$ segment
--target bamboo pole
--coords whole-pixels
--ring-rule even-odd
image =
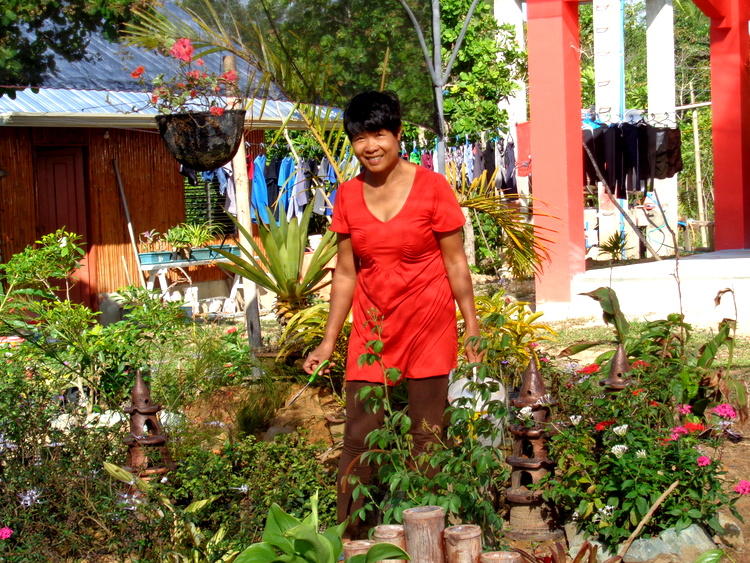
[[[445,512],[443,508],[438,506],[414,507],[403,511],[403,519],[407,549],[413,563],[444,563],[445,559],[442,537],[444,528]]]
[[[146,283],[144,274],[141,268],[140,260],[133,230],[131,219],[127,202],[118,165],[116,157],[112,161],[119,191],[125,214],[129,236],[137,267],[142,287],[146,287]]]
[[[344,559],[346,560],[350,558],[355,555],[366,554],[367,552],[374,543],[373,541],[367,540],[355,540],[343,543],[343,549]]]
[[[375,527],[372,539],[376,543],[387,543],[395,545],[405,550],[406,550],[406,542],[404,528],[402,525],[380,525]],[[406,563],[406,560],[402,559],[386,559],[381,563]]]
[[[696,194],[698,210],[698,218],[702,223],[699,229],[700,242],[697,246],[703,247],[708,245],[708,238],[707,229],[704,224],[706,220],[701,161],[701,153],[698,116],[697,106],[692,109],[692,118],[694,149],[696,186]],[[690,80],[690,89],[691,105],[695,105],[695,92],[693,82]]]
[[[481,528],[476,525],[457,525],[445,529],[443,533],[446,563],[478,563],[482,551]]]

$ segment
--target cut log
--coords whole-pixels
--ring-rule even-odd
[[[446,563],[479,563],[479,559],[482,551],[481,528],[476,525],[457,525],[445,529],[443,533]]]
[[[409,554],[413,563],[445,563],[442,534],[445,526],[445,512],[443,508],[438,506],[414,507],[403,511],[403,518],[406,541],[406,550]]]

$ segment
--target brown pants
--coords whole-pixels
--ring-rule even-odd
[[[364,440],[370,432],[381,427],[384,419],[384,410],[372,412],[365,409],[365,402],[358,398],[359,391],[365,387],[377,385],[369,382],[351,381],[346,383],[346,420],[343,451],[340,457],[338,469],[338,500],[337,505],[338,521],[342,522],[364,505],[362,495],[356,500],[352,500],[352,490],[357,486],[348,482],[347,473],[358,477],[361,483],[368,484],[371,478],[372,470],[370,465],[361,463],[361,455],[368,450]],[[412,421],[410,433],[413,437],[415,455],[421,453],[429,442],[437,442],[442,432],[443,418],[447,401],[448,375],[420,379],[407,379],[407,388],[409,400],[408,414]],[[359,522],[352,522],[355,527]]]

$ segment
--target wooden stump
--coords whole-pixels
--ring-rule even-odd
[[[406,540],[406,551],[411,557],[412,563],[444,563],[445,558],[443,546],[442,533],[444,529],[445,513],[444,508],[437,506],[414,507],[403,511],[404,528]]]
[[[489,552],[485,553],[480,556],[480,563],[523,563],[523,559],[520,553],[514,552],[508,552],[506,551],[500,552],[494,551],[496,552]]]
[[[368,553],[367,552],[374,543],[373,541],[367,540],[355,540],[343,543],[343,552],[345,560],[355,555]]]
[[[457,525],[445,529],[443,533],[446,563],[478,563],[482,551],[481,528],[475,525]]]
[[[402,525],[381,525],[375,527],[372,539],[374,543],[389,543],[406,550],[406,542],[404,528]],[[385,563],[406,563],[406,560],[400,559],[387,559],[382,561]]]

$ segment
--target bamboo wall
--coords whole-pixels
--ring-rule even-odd
[[[141,232],[154,229],[162,233],[185,219],[183,177],[179,173],[179,165],[169,154],[156,131],[80,128],[34,128],[0,127],[0,168],[9,173],[0,179],[0,251],[3,262],[47,233],[38,232],[36,214],[35,147],[83,146],[84,152],[89,235],[85,249],[94,252],[97,286],[92,289],[95,298],[101,293],[113,292],[131,283],[139,286],[139,277],[127,230],[127,223],[116,180],[113,159],[117,161],[136,239]],[[194,282],[224,279],[226,275],[214,267],[189,268],[188,272]],[[253,148],[263,142],[263,131],[249,131],[247,137]]]

